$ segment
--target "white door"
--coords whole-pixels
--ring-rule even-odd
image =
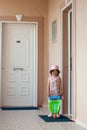
[[[36,72],[35,74],[36,64],[36,52],[35,48],[36,44],[35,42],[36,36],[36,27],[35,29],[36,24],[34,23],[23,23],[19,24],[15,23],[3,23],[2,30],[2,106],[36,106],[37,103],[36,98],[37,93],[36,95],[37,90],[35,90],[37,86],[35,83],[36,83],[36,78],[35,80]]]

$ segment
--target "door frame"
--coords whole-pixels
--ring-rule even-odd
[[[72,101],[72,119],[75,120],[76,118],[76,35],[75,37],[76,31],[76,17],[75,12],[76,14],[75,10],[76,12],[75,7],[75,1],[73,0],[72,0],[67,3],[63,5],[65,6],[61,7],[61,20],[60,18],[61,22],[61,42],[62,46],[61,44],[62,48],[62,71],[63,69],[63,16],[64,10],[68,7],[69,7],[70,4],[72,4],[72,44],[73,42],[72,47],[72,55],[73,59],[72,64],[73,62],[72,68],[73,72],[72,70],[72,87],[73,85],[72,90],[72,98],[73,96]],[[62,73],[62,78],[63,76],[63,71]],[[62,83],[63,85],[63,80]]]
[[[35,35],[35,40],[34,44],[35,48],[34,46],[35,51],[34,49],[35,53],[34,60],[35,58],[34,63],[34,74],[35,72],[34,79],[34,96],[35,94],[33,103],[36,108],[38,104],[38,22],[24,22],[10,21],[0,21],[0,40],[1,38],[0,43],[0,107],[2,107],[2,97],[1,93],[2,89],[1,86],[2,88],[2,34],[3,28],[2,30],[3,23],[8,23],[13,24],[11,23],[19,24],[23,24],[34,23],[36,25],[35,28],[35,33],[34,31]]]
[[[72,12],[72,9],[71,10],[69,10],[69,12],[68,12],[68,97],[70,97],[70,98],[68,98],[68,115],[72,116],[71,110],[72,108],[71,107],[72,106],[72,97],[71,97],[71,94],[70,94],[71,92],[70,91],[71,91],[71,88],[70,87],[72,87],[72,84],[71,83],[72,83],[71,75],[70,72],[71,72],[72,61],[70,60],[71,57],[69,56],[73,54],[70,54],[70,50],[72,49],[72,44],[70,45],[70,40],[72,40],[70,39],[70,14]],[[72,50],[71,53],[72,53]],[[70,48],[71,48],[71,49]],[[71,103],[70,103],[71,102]]]

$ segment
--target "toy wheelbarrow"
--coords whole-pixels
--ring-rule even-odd
[[[50,113],[52,113],[54,118],[58,117],[55,115],[59,112],[61,103],[61,96],[50,96],[49,98],[48,105],[48,109]]]

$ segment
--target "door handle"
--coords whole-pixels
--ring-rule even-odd
[[[23,71],[23,68],[13,68],[14,71],[19,70]]]

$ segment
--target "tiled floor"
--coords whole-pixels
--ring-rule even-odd
[[[84,130],[86,129],[82,128],[73,122],[62,122],[58,123],[60,122],[48,123],[44,122],[38,115],[44,114],[48,114],[48,112],[46,108],[42,108],[39,110],[26,110],[26,111],[24,110],[20,111],[22,110],[18,111],[20,110],[16,111],[0,111],[0,130]]]

